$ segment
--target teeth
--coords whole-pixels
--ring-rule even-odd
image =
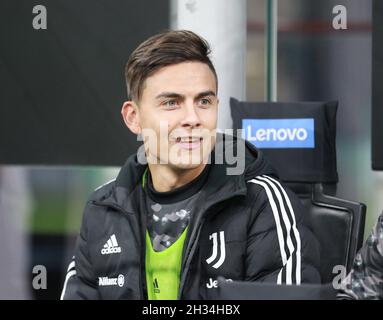
[[[177,142],[181,142],[179,141],[186,142],[197,142],[201,140],[201,138],[196,138],[198,137],[192,138],[187,137],[185,138],[179,138],[181,137],[177,138]]]

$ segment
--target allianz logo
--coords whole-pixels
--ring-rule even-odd
[[[98,285],[101,286],[117,286],[121,287],[123,286],[125,281],[124,276],[125,275],[120,274],[117,278],[101,277],[99,277]]]
[[[259,148],[315,148],[315,141],[314,118],[304,118],[294,119],[290,118],[288,119],[242,119],[242,137],[252,143]]]
[[[206,287],[209,289],[216,288],[218,288],[218,280],[214,280],[211,278],[210,277],[208,283],[206,283]],[[231,282],[234,280],[230,279],[225,279],[226,282]]]

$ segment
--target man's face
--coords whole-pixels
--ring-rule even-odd
[[[198,62],[186,62],[162,68],[146,79],[138,106],[139,124],[144,141],[148,161],[166,164],[175,169],[191,169],[199,166],[206,161],[215,143],[215,133],[217,118],[217,109],[218,105],[216,80],[213,73],[206,64]]]

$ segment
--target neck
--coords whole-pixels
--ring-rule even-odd
[[[149,168],[151,175],[154,189],[158,192],[167,192],[180,187],[190,182],[200,175],[205,168],[206,164],[202,163],[202,164],[195,168],[191,169],[173,169],[168,166],[159,164],[149,164]]]

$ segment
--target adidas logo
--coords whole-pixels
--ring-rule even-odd
[[[101,250],[101,254],[103,255],[116,253],[120,253],[121,251],[121,247],[119,247],[114,233],[105,244],[103,249]]]

